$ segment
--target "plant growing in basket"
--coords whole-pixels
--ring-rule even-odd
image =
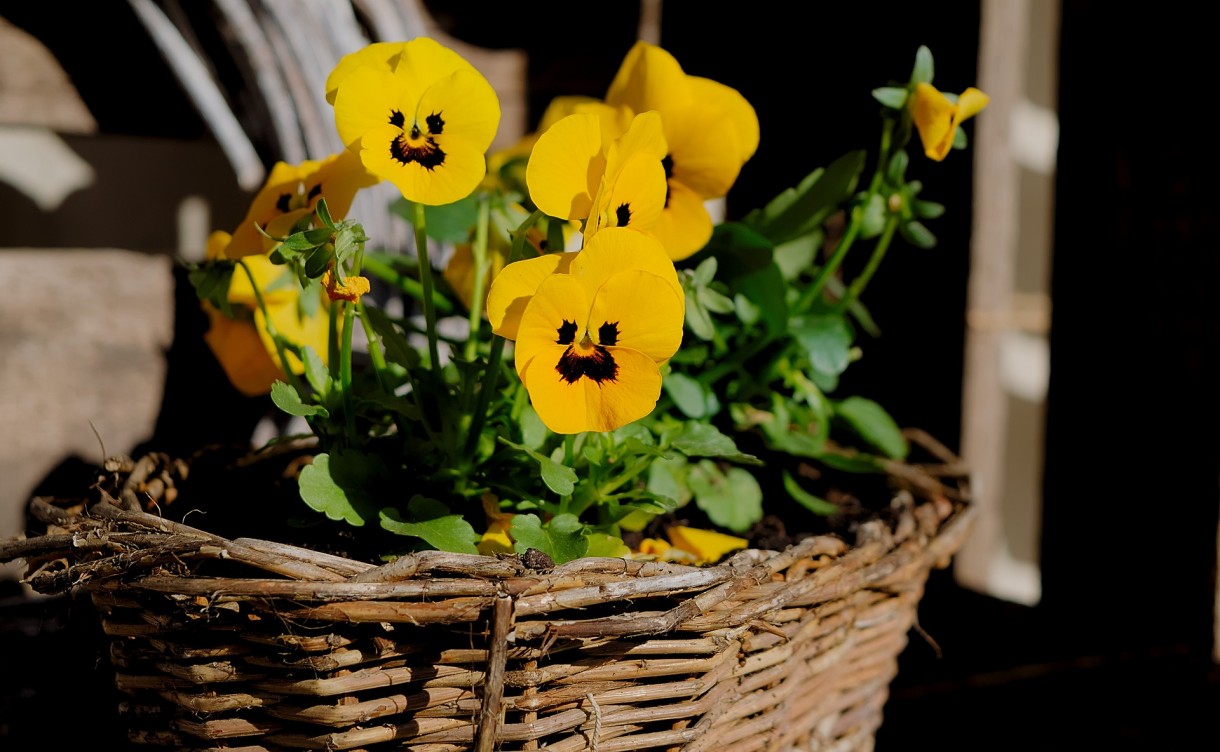
[[[910,176],[967,144],[961,123],[985,107],[987,96],[970,87],[956,97],[933,88],[932,54],[921,46],[908,80],[873,90],[881,121],[877,152],[848,152],[737,221],[714,221],[707,203],[724,197],[761,139],[754,108],[733,88],[687,73],[667,51],[641,41],[630,50],[602,99],[563,97],[550,104],[537,131],[506,152],[487,154],[500,120],[496,92],[466,60],[429,38],[374,44],[343,58],[325,83],[345,151],[298,165],[277,164],[237,229],[212,234],[207,259],[190,273],[211,325],[206,338],[233,385],[247,395],[269,394],[276,408],[308,428],[232,458],[204,452],[186,464],[161,457],[108,461],[87,510],[36,498],[31,510],[50,525],[44,538],[8,544],[0,554],[29,559],[38,589],[90,588],[115,642],[120,688],[160,704],[173,721],[139,731],[140,740],[194,747],[238,737],[269,747],[484,749],[507,742],[567,749],[769,744],[773,748],[866,747],[929,567],[943,565],[961,541],[968,510],[960,462],[920,431],[902,431],[876,401],[838,392],[838,379],[877,333],[862,296],[895,239],[925,250],[936,242],[925,223],[944,213]],[[389,180],[403,195],[391,208],[414,226],[414,252],[378,251],[349,210],[358,190]],[[376,304],[393,290],[412,303],[404,310]],[[866,259],[853,276],[842,274],[849,253]],[[197,507],[199,528],[175,522]],[[247,496],[231,489],[260,477]]]

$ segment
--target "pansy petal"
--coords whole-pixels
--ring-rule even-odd
[[[533,407],[545,425],[555,433],[566,434],[588,431],[611,431],[648,415],[655,407],[661,388],[661,377],[658,366],[646,355],[627,348],[607,348],[613,361],[614,376],[600,381],[585,375],[571,382],[562,375],[559,360],[568,349],[553,345],[533,358],[523,379],[527,386]]]
[[[226,231],[220,230],[216,230],[209,234],[206,243],[205,258],[208,260],[216,260],[226,258],[225,252],[232,240],[232,235]]]
[[[595,345],[624,347],[643,353],[656,362],[661,362],[673,356],[682,342],[684,317],[684,300],[665,279],[645,271],[627,270],[612,276],[597,291],[588,314],[588,331]]]
[[[285,340],[299,347],[309,346],[326,362],[328,354],[328,338],[329,318],[325,304],[318,306],[316,314],[309,316],[302,316],[298,302],[295,298],[287,302],[268,304],[267,311],[276,330]],[[275,342],[268,329],[266,319],[261,310],[255,309],[254,314],[255,325],[268,353],[279,364],[279,359]],[[289,350],[287,354],[288,364],[294,373],[303,373],[303,366],[299,358]]]
[[[743,163],[739,156],[741,148],[737,131],[733,122],[720,116],[716,110],[704,104],[696,104],[665,116],[665,129],[669,144],[669,156],[672,161],[671,178],[691,189],[703,199],[724,197],[737,178]]]
[[[250,276],[240,265],[234,269],[229,288],[227,298],[230,303],[246,306],[252,308],[257,307],[257,299],[250,278],[251,274],[265,302],[277,303],[296,299],[300,289],[296,276],[288,266],[274,264],[267,255],[254,255],[243,258],[242,262],[250,270]]]
[[[467,141],[455,138],[436,143],[433,151],[428,152],[425,159],[415,158],[400,161],[402,150],[395,145],[404,132],[391,124],[373,128],[366,132],[360,141],[362,162],[369,171],[393,183],[408,200],[427,205],[443,205],[465,198],[474,190],[485,175],[486,165],[484,151]]]
[[[204,334],[204,339],[231,383],[243,396],[252,397],[267,394],[275,380],[284,378],[283,373],[268,353],[258,332],[251,321],[230,319],[205,301],[203,307],[209,319],[209,328]]]
[[[416,37],[403,45],[399,59],[394,69],[395,74],[408,93],[408,98],[414,101],[418,100],[428,88],[457,71],[464,70],[478,74],[476,69],[458,53],[429,37]]]
[[[989,101],[989,96],[974,87],[969,87],[958,97],[956,123],[958,124],[977,114],[986,107]]]
[[[745,548],[749,545],[749,540],[713,531],[685,526],[671,526],[665,533],[674,547],[693,554],[700,563],[709,563],[718,561],[729,552]]]
[[[595,114],[575,114],[562,119],[540,136],[532,151],[526,171],[526,179],[531,199],[540,210],[551,216],[567,219],[586,219],[592,211],[594,197],[605,169],[605,158],[603,153],[600,120]]]
[[[433,84],[423,93],[414,114],[419,127],[438,138],[463,140],[480,153],[481,159],[494,138],[500,121],[501,111],[497,95],[486,79],[475,70],[459,70]]]
[[[701,250],[711,238],[713,230],[713,222],[701,197],[675,179],[670,179],[668,203],[661,216],[649,232],[659,241],[673,261],[680,261]]]
[[[545,254],[534,258],[519,260],[506,266],[493,280],[486,301],[486,308],[494,333],[510,340],[517,340],[522,313],[544,280],[554,274],[566,274],[573,261],[577,256],[576,252]]]
[[[580,281],[584,286],[590,299],[605,282],[616,274],[629,269],[645,271],[664,279],[678,295],[682,296],[682,288],[672,261],[661,243],[653,237],[624,228],[607,228],[591,239],[571,264],[569,274]]]
[[[274,165],[263,185],[253,199],[245,217],[233,233],[232,241],[225,250],[226,257],[236,259],[257,254],[264,254],[274,244],[266,239],[258,230],[283,213],[283,208],[299,192],[302,176],[315,172],[319,162],[307,160],[296,166],[280,161]]]
[[[343,56],[328,76],[326,83],[326,101],[333,105],[339,86],[353,71],[363,67],[392,70],[398,61],[405,43],[401,42],[376,42]]]
[[[348,149],[359,150],[362,136],[375,128],[390,125],[396,114],[409,115],[418,101],[417,97],[411,97],[403,83],[391,71],[366,67],[362,67],[353,71],[347,76],[337,94],[334,104],[336,127],[342,142]]]
[[[954,121],[955,107],[943,94],[930,84],[922,82],[917,84],[911,103],[912,117],[920,136],[927,157],[936,161],[942,161],[951,149],[956,125]]]
[[[306,176],[304,186],[311,210],[315,207],[319,198],[325,197],[330,215],[336,222],[346,217],[356,194],[360,189],[376,184],[380,179],[365,169],[359,156],[349,150],[345,150],[324,160],[314,176]]]
[[[648,231],[656,224],[665,205],[666,181],[664,168],[660,160],[646,154],[637,153],[624,163],[613,177],[608,174],[600,189],[597,198],[597,208],[586,230],[586,243],[600,230],[609,227],[629,228],[642,231]]]
[[[583,287],[567,274],[552,274],[543,280],[526,306],[520,320],[514,352],[515,361],[518,373],[525,379],[525,368],[535,356],[548,349],[557,346],[562,349],[582,339],[585,323],[588,318],[590,301]]]
[[[626,105],[636,112],[656,110],[666,114],[672,110],[684,107],[692,101],[692,95],[686,76],[676,58],[661,47],[642,41],[637,41],[625,57],[608,90],[605,101],[613,106]]]
[[[688,76],[687,81],[693,93],[695,101],[703,103],[718,111],[717,119],[727,120],[732,123],[737,135],[738,159],[743,163],[750,159],[758,147],[760,136],[760,129],[757,114],[753,106],[736,89],[706,78],[692,76]]]

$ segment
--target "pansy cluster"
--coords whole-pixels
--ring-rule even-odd
[[[931,54],[921,47],[909,83],[873,91],[883,110],[883,145],[867,187],[859,185],[865,155],[850,153],[736,222],[714,221],[708,202],[725,198],[761,140],[757,113],[738,90],[686,72],[668,51],[641,41],[629,49],[603,98],[561,97],[550,103],[536,130],[508,149],[488,154],[500,123],[500,102],[486,78],[458,53],[424,36],[406,42],[377,42],[341,58],[324,85],[344,150],[319,161],[276,165],[238,228],[211,236],[207,258],[191,274],[211,324],[206,339],[233,385],[246,396],[269,395],[280,410],[307,420],[317,444],[298,481],[304,504],[333,522],[375,529],[383,556],[418,548],[490,553],[539,549],[557,561],[603,554],[708,562],[747,544],[762,515],[763,488],[803,513],[830,514],[835,506],[793,478],[794,462],[872,473],[906,453],[901,434],[879,405],[860,397],[834,398],[838,376],[855,356],[856,330],[873,331],[859,296],[897,234],[920,248],[935,243],[923,222],[944,209],[920,197],[921,183],[907,178],[907,143],[917,131],[928,159],[938,161],[966,142],[960,125],[987,104],[977,88],[947,96],[932,86]],[[385,180],[403,195],[392,208],[414,227],[414,253],[368,251],[362,225],[347,216],[357,192]],[[873,245],[864,272],[844,280],[841,262],[857,241]],[[409,297],[413,310],[396,316],[369,302],[392,290]],[[704,525],[655,526],[687,506]],[[443,316],[465,318],[465,336],[442,333]],[[748,434],[759,449],[744,453],[736,442]],[[432,266],[438,249],[448,258],[440,275]],[[367,359],[354,358],[358,340],[367,347]]]

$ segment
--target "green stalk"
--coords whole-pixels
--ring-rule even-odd
[[[289,382],[298,393],[304,396],[300,383],[292,369],[290,368],[286,350],[281,336],[278,332],[270,315],[260,289],[251,270],[244,260],[238,259],[237,264],[242,268],[249,280],[256,299],[256,303],[264,318],[264,322],[268,333],[275,344],[281,367]]]
[[[495,389],[506,339],[497,335],[493,340],[490,349],[487,366],[484,371],[483,384],[479,392],[475,409],[472,415],[472,422],[468,434],[465,448],[467,457],[473,457],[486,417],[486,413]],[[526,233],[544,214],[536,209],[515,231],[513,240],[506,266],[521,257],[526,243]]]
[[[414,202],[414,226],[422,296],[421,302],[425,321],[431,370],[439,381],[443,383],[439,354],[435,307],[433,300],[433,288],[432,271],[427,248],[425,209],[423,204]]]
[[[481,326],[482,309],[485,290],[489,269],[488,238],[488,228],[490,216],[490,203],[487,195],[483,194],[479,197],[476,233],[472,249],[475,273],[469,313],[469,333],[465,348],[465,357],[467,361],[473,361],[477,354],[478,336]]]
[[[818,297],[831,276],[838,270],[860,231],[865,210],[882,185],[884,176],[889,160],[895,121],[887,118],[883,128],[879,153],[876,166],[868,188],[861,201],[856,204],[851,211],[848,226],[835,248],[831,257],[821,269],[811,284],[802,295],[796,306],[796,311],[806,311]]]
[[[858,299],[883,260],[899,225],[900,215],[892,214],[887,220],[882,233],[864,270],[853,281],[842,299],[836,306],[836,310],[843,311]]]
[[[423,298],[422,286],[418,281],[407,275],[400,273],[389,264],[377,257],[369,254],[364,260],[364,267],[371,274],[396,287],[401,291],[422,302]],[[442,314],[448,314],[453,312],[453,304],[449,299],[438,293],[434,292],[432,299],[435,309]]]
[[[343,305],[343,326],[340,356],[340,385],[342,392],[345,420],[348,435],[353,444],[357,444],[354,410],[354,400],[352,392],[352,345],[355,311],[355,304],[346,302]]]

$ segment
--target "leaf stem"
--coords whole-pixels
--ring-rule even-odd
[[[478,201],[478,215],[475,238],[472,247],[472,253],[474,260],[474,276],[472,294],[469,309],[469,334],[466,342],[465,353],[466,360],[473,361],[477,355],[478,337],[480,331],[485,291],[490,264],[488,250],[488,228],[490,216],[490,202],[487,194],[480,194]]]
[[[419,262],[419,271],[422,294],[421,304],[425,321],[430,361],[430,368],[438,380],[443,383],[439,353],[435,306],[433,300],[433,286],[432,271],[428,253],[426,230],[425,205],[414,202],[414,225],[417,255]]]
[[[291,368],[287,359],[287,353],[282,336],[279,333],[268,311],[263,295],[251,270],[244,259],[238,259],[237,263],[243,270],[249,280],[256,299],[256,303],[263,316],[264,324],[275,345],[281,368],[289,382],[298,393],[302,394],[301,384]]]
[[[887,220],[882,233],[875,246],[865,269],[854,279],[843,297],[836,306],[836,310],[841,311],[845,310],[858,300],[863,291],[877,270],[885,255],[899,225],[900,218],[899,214],[891,214]]]

